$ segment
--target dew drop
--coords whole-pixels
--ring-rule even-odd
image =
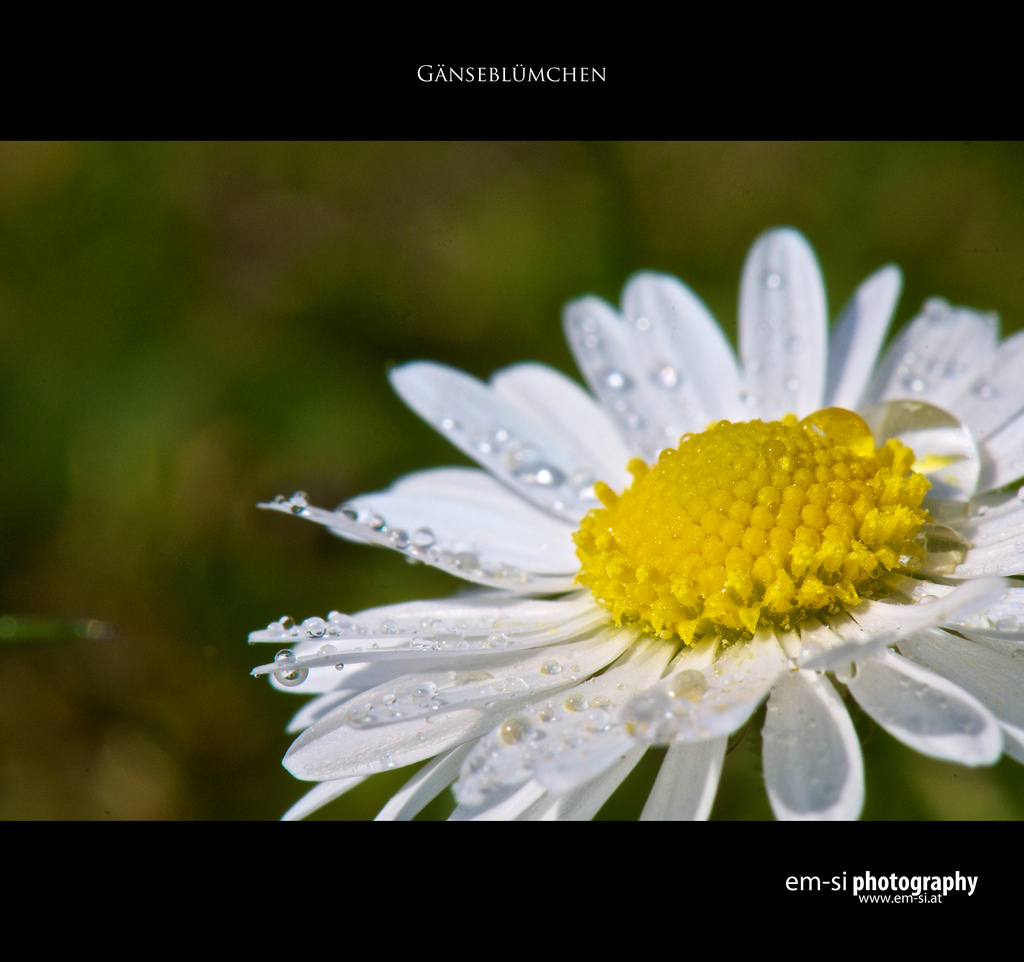
[[[293,650],[285,648],[277,652],[274,659],[275,664],[289,664],[295,661],[295,656]]]
[[[784,284],[782,275],[777,272],[770,272],[765,277],[765,285],[771,289],[780,289]]]
[[[285,671],[278,671],[273,673],[278,682],[286,687],[294,687],[300,685],[308,676],[308,670],[295,668]]]
[[[430,681],[423,681],[413,691],[411,696],[414,703],[419,707],[426,707],[434,697],[437,690],[437,685]]]
[[[547,487],[555,487],[565,482],[565,474],[557,468],[549,464],[541,462],[521,466],[513,471],[513,477],[522,482],[529,484],[535,484]]]
[[[702,672],[691,669],[686,669],[673,676],[671,684],[671,692],[675,697],[684,698],[692,702],[697,702],[703,697],[708,688],[707,681]]]
[[[321,637],[325,634],[327,625],[323,618],[317,617],[309,617],[302,624],[302,628],[309,637]]]
[[[999,630],[1010,631],[1014,631],[1018,629],[1019,625],[1018,619],[1011,615],[1004,615],[996,620],[995,625]]]
[[[460,552],[453,557],[452,562],[453,567],[462,572],[473,573],[479,571],[480,565],[478,558],[473,552]]]
[[[283,630],[287,631],[293,628],[295,624],[294,620],[289,616],[285,615],[280,618],[279,621],[280,626]]]
[[[510,640],[505,632],[493,632],[487,636],[485,644],[489,647],[505,648],[510,642]]]
[[[396,634],[398,631],[398,623],[391,619],[383,619],[379,625],[379,631],[384,634]]]
[[[586,697],[579,693],[575,693],[567,697],[563,703],[564,707],[569,711],[575,712],[584,710],[587,705]]]
[[[995,575],[999,570],[999,565],[995,562],[989,562],[984,565],[983,573],[987,575]]]
[[[666,389],[673,389],[677,387],[679,383],[679,372],[673,367],[669,365],[665,365],[655,370],[654,379],[655,383]]]
[[[396,548],[402,549],[408,547],[410,543],[410,538],[408,534],[404,529],[396,528],[391,530],[388,536],[389,543]]]
[[[411,542],[414,547],[422,549],[428,548],[434,545],[436,539],[433,531],[429,528],[425,527],[421,527],[414,532],[411,538]]]
[[[623,390],[631,386],[631,382],[627,376],[621,372],[617,371],[611,371],[605,377],[605,383],[610,389],[618,391]]]
[[[449,416],[445,416],[440,419],[440,426],[443,430],[451,432],[458,430],[461,426],[457,420]]]
[[[534,733],[533,725],[525,715],[517,715],[506,719],[498,728],[498,738],[508,746],[530,738]]]
[[[540,670],[542,674],[549,675],[553,675],[560,674],[562,669],[560,663],[555,660],[548,660],[541,665]]]

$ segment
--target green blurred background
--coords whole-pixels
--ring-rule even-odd
[[[308,788],[283,771],[286,721],[303,702],[247,675],[274,652],[246,646],[247,633],[286,613],[299,618],[452,592],[455,580],[380,550],[350,545],[303,521],[257,510],[256,503],[300,488],[327,508],[420,467],[466,462],[392,396],[385,377],[388,366],[415,358],[434,358],[480,375],[529,358],[578,376],[560,333],[560,307],[585,292],[615,301],[628,274],[647,267],[684,277],[734,336],[738,281],[745,252],[762,229],[790,223],[804,232],[822,260],[833,315],[868,272],[891,260],[902,265],[906,283],[896,320],[904,323],[929,295],[1000,313],[1007,333],[1024,323],[1024,150],[1019,144],[448,143],[0,144],[0,670],[0,817],[8,819],[275,819]],[[975,771],[935,762],[904,749],[854,708],[868,766],[865,818],[994,819],[1024,817],[1024,769],[1011,762]],[[760,772],[757,716],[728,758],[714,817],[770,818]],[[409,771],[381,775],[322,812],[324,817],[371,818]],[[601,814],[629,818],[638,813],[658,760],[653,752]],[[113,625],[108,638],[71,637],[80,618]],[[443,798],[425,814],[444,815]]]

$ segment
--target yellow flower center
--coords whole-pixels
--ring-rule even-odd
[[[691,644],[711,631],[730,641],[750,637],[760,625],[793,628],[808,616],[852,606],[877,591],[886,572],[919,561],[924,551],[912,540],[929,516],[920,506],[930,482],[912,470],[914,452],[894,439],[876,448],[869,428],[856,413],[829,407],[798,422],[792,414],[774,422],[716,423],[700,434],[683,435],[677,448],[665,449],[653,467],[636,458],[628,464],[635,481],[619,496],[600,481],[595,489],[604,507],[591,510],[574,536],[582,566],[576,580],[591,589],[598,603],[610,609],[616,623],[640,624],[653,634]]]

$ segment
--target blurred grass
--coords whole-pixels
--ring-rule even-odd
[[[283,728],[300,701],[246,675],[266,654],[245,645],[246,633],[286,613],[299,617],[447,593],[455,586],[445,575],[331,538],[311,525],[255,510],[255,503],[299,488],[327,507],[416,468],[464,461],[391,395],[385,376],[388,366],[422,356],[486,377],[497,367],[531,358],[577,375],[558,327],[563,302],[589,291],[614,301],[630,272],[647,267],[683,276],[733,335],[739,271],[748,246],[768,226],[791,223],[805,233],[821,257],[833,313],[867,274],[890,260],[903,266],[906,284],[898,324],[932,294],[1000,314],[1007,333],[1024,321],[1024,151],[1019,144],[430,143],[310,144],[0,143],[0,616],[61,632],[80,619],[110,623],[110,638],[0,642],[0,817],[11,819],[276,818],[304,791],[278,764],[290,741]],[[867,756],[867,818],[1020,818],[1024,813],[1024,776],[1013,762],[975,772],[920,758],[856,715]],[[715,815],[744,819],[767,817],[756,723],[728,759]],[[369,782],[323,815],[370,818],[406,774],[398,771]],[[607,817],[636,815],[654,769],[650,763],[605,806]]]

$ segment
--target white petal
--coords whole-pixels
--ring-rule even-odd
[[[281,821],[298,821],[318,810],[355,787],[365,781],[365,776],[358,776],[322,782],[316,785],[303,795],[301,799],[289,808],[282,817]]]
[[[1018,657],[994,650],[990,647],[955,636],[945,631],[932,629],[912,636],[900,642],[899,647],[902,654],[949,679],[984,705],[1002,722],[1020,728],[1024,728],[1024,656]]]
[[[969,550],[965,559],[948,577],[955,579],[968,578],[976,578],[983,575],[1016,575],[1024,573],[1024,541],[1018,538],[998,542]]]
[[[741,283],[739,316],[740,346],[750,417],[775,419],[788,412],[806,415],[822,407],[825,385],[827,321],[824,285],[815,255],[804,237],[794,229],[777,229],[762,235],[755,243],[746,260]]]
[[[579,567],[572,538],[572,526],[516,496],[487,473],[470,469],[448,468],[406,476],[387,491],[361,495],[344,504],[343,509],[357,512],[357,520],[365,524],[372,518],[385,524],[389,540],[395,548],[419,542],[426,548],[426,560],[430,560],[432,552],[473,553],[485,568],[515,567],[540,574],[575,574]]]
[[[950,520],[947,524],[956,530],[975,548],[1011,539],[1024,540],[1024,500],[1014,495],[1000,494],[994,502],[989,496],[985,500],[991,502],[978,507],[966,518]]]
[[[457,776],[462,761],[472,746],[472,741],[459,746],[444,754],[437,756],[421,768],[388,802],[375,818],[379,821],[409,821],[452,783]]]
[[[622,758],[599,776],[566,793],[559,795],[549,792],[517,816],[518,820],[567,821],[586,821],[592,819],[634,768],[646,751],[646,745],[631,747]]]
[[[563,324],[569,345],[584,377],[615,423],[620,435],[635,454],[652,462],[663,448],[676,445],[687,424],[685,411],[673,409],[670,398],[658,395],[647,381],[648,373],[637,369],[626,327],[609,305],[595,297],[586,297],[566,304],[563,314]]]
[[[627,283],[623,292],[622,305],[636,372],[652,386],[656,396],[668,399],[677,410],[687,414],[685,429],[701,431],[711,422],[724,418],[736,420],[745,414],[739,399],[741,384],[734,351],[716,321],[701,300],[677,278],[662,274],[642,273],[633,276]]]
[[[308,505],[303,494],[295,494],[291,499],[262,503],[259,507],[294,515],[327,527],[335,534],[352,541],[375,544],[396,551],[413,560],[439,568],[470,582],[517,592],[554,593],[571,590],[575,575],[526,571],[493,551],[483,560],[472,551],[451,551],[456,545],[437,543],[431,531],[429,539],[421,532],[399,528],[389,529],[384,520],[365,510],[360,516],[354,509],[344,507],[334,512]],[[455,529],[450,520],[441,519],[439,523]],[[414,510],[414,506],[404,505],[402,511]],[[501,524],[496,515],[489,523]]]
[[[864,602],[850,612],[865,640],[885,635],[888,644],[893,644],[912,634],[936,626],[956,622],[999,602],[1007,592],[1009,585],[1004,579],[987,577],[970,580],[950,591],[939,585],[927,586],[936,591],[925,603],[901,604],[879,601]],[[837,630],[843,633],[842,625],[837,623]]]
[[[695,742],[677,742],[670,745],[652,790],[641,814],[641,820],[706,820],[710,815],[718,785],[728,739],[724,736]]]
[[[924,401],[947,408],[981,371],[988,369],[995,355],[998,324],[994,317],[971,310],[952,307],[940,299],[931,299],[925,305],[923,311],[903,331],[886,352],[865,395],[865,404],[902,397]]]
[[[359,662],[390,658],[395,651],[405,658],[416,658],[442,650],[448,656],[470,651],[476,656],[490,652],[542,646],[591,632],[595,628],[608,623],[607,614],[594,603],[588,591],[579,590],[558,599],[526,598],[501,592],[466,592],[451,598],[405,602],[368,609],[349,616],[332,611],[326,621],[315,617],[287,629],[279,624],[250,633],[249,643],[266,642],[288,646],[305,668],[337,664],[337,660]],[[312,659],[326,643],[345,658],[317,661]]]
[[[924,401],[896,399],[874,405],[860,412],[878,444],[894,437],[912,449],[917,459],[913,467],[927,477],[932,484],[928,497],[966,501],[977,491],[982,465],[979,450],[973,436],[955,416],[944,409]]]
[[[404,663],[407,674],[391,678],[354,696],[351,704],[340,709],[353,728],[352,740],[359,740],[359,731],[372,727],[391,725],[418,718],[435,719],[442,714],[472,707],[482,708],[542,697],[568,687],[613,662],[635,639],[636,633],[629,629],[605,628],[594,636],[523,652],[495,652],[484,658],[451,658],[443,651],[436,652],[425,668]]]
[[[283,760],[284,767],[299,779],[319,781],[372,774],[422,761],[485,733],[498,723],[506,708],[484,710],[470,709],[444,714],[429,724],[417,719],[374,728],[357,729],[350,726],[344,706],[305,730],[289,749]]]
[[[291,628],[270,628],[250,633],[250,642],[271,642],[292,652],[286,666],[276,661],[252,669],[254,675],[269,675],[275,688],[294,694],[332,693],[329,702],[318,699],[297,714],[288,729],[293,732],[311,724],[344,698],[394,680],[423,666],[434,667],[441,658],[454,669],[463,661],[500,661],[519,651],[549,647],[573,639],[589,639],[607,624],[607,613],[593,604],[588,592],[578,592],[557,600],[525,599],[503,593],[482,592],[438,600],[410,602],[370,609],[349,617],[332,612],[327,622],[317,617]],[[308,671],[303,681],[286,685],[276,678],[278,671]]]
[[[519,408],[502,398],[490,387],[465,373],[443,365],[427,362],[413,362],[391,370],[390,377],[393,387],[406,404],[458,447],[518,494],[537,505],[573,523],[599,503],[587,490],[597,472],[596,466],[573,460],[572,452],[562,449],[557,435],[525,415]]]
[[[498,789],[533,779],[550,791],[560,795],[604,773],[638,743],[633,736],[617,719],[617,711],[633,692],[654,683],[661,674],[671,655],[671,647],[651,639],[640,639],[624,658],[603,673],[548,701],[529,706],[479,742],[465,762],[455,791],[458,802],[477,806]]]
[[[535,781],[531,780],[517,787],[503,786],[488,796],[479,804],[459,803],[449,817],[449,821],[510,821],[519,818],[535,804],[549,797],[549,793]]]
[[[703,740],[712,736],[725,735],[740,728],[765,697],[777,679],[790,670],[789,662],[774,633],[761,629],[748,643],[729,647],[712,663],[703,668],[691,667],[688,662],[677,660],[669,677],[656,688],[637,696],[631,701],[629,721],[641,734],[650,727],[652,739],[663,742],[673,740]]]
[[[1002,740],[997,720],[975,699],[943,677],[920,667],[891,651],[858,662],[855,676],[845,683],[863,709],[894,737],[923,754],[969,766],[992,764],[999,758],[1002,747]]]
[[[1002,724],[1003,738],[1003,749],[1005,755],[1021,763],[1024,763],[1024,729]]]
[[[840,697],[824,676],[801,670],[786,675],[775,684],[768,703],[763,735],[763,764],[767,790],[773,811],[778,819],[848,820],[857,818],[863,806],[864,794],[863,762],[856,733]]]
[[[1021,395],[1021,372],[1024,368],[1024,332],[1019,332],[998,345],[997,350],[987,366],[981,366],[957,397],[948,406],[970,427],[976,438],[983,439],[1009,421],[1024,408],[1024,399]]]
[[[594,465],[597,480],[601,480],[617,491],[630,482],[631,478],[625,467],[631,455],[607,413],[585,390],[564,375],[544,365],[525,363],[497,372],[491,379],[491,384],[496,393],[512,403],[534,422],[543,424],[563,449],[573,452],[573,461]]]
[[[873,274],[860,285],[836,320],[829,346],[825,406],[836,406],[856,410],[873,372],[878,355],[889,327],[902,285],[902,274],[896,265],[887,265]]]
[[[995,489],[1019,480],[1024,474],[1024,411],[985,438],[981,445],[982,461],[982,471],[978,490],[985,491]]]

